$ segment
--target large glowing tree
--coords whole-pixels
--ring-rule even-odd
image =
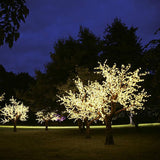
[[[4,108],[2,108],[1,113],[1,114],[3,117],[1,120],[2,123],[4,123],[8,122],[12,120],[14,124],[14,132],[16,132],[16,126],[17,120],[24,121],[26,121],[28,117],[27,114],[28,110],[29,112],[29,107],[24,106],[24,104],[22,102],[18,101],[12,97],[10,100],[11,105],[10,103],[8,106],[6,103]]]
[[[118,115],[121,111],[127,111],[134,114],[136,109],[137,110],[143,109],[143,105],[146,100],[148,96],[144,89],[141,88],[140,83],[144,80],[140,78],[148,73],[140,73],[140,69],[134,70],[136,71],[130,72],[129,70],[131,66],[129,65],[126,66],[122,65],[120,69],[116,68],[116,63],[113,67],[109,67],[105,62],[103,65],[99,62],[99,67],[95,68],[97,73],[103,75],[104,80],[101,84],[96,81],[94,82],[88,82],[88,85],[84,86],[80,79],[75,81],[76,87],[78,88],[78,92],[75,93],[71,91],[65,93],[68,94],[62,97],[59,97],[61,102],[66,108],[66,110],[69,114],[69,118],[77,120],[80,119],[83,121],[87,121],[86,126],[91,124],[94,121],[99,119],[100,120],[105,121],[106,127],[106,139],[105,144],[114,144],[111,124],[113,117]]]
[[[105,80],[101,83],[104,89],[105,95],[103,103],[104,103],[103,107],[101,108],[100,112],[103,116],[105,121],[107,133],[106,137],[106,141],[105,144],[114,144],[111,125],[112,119],[113,117],[118,115],[120,112],[125,111],[129,111],[129,112],[134,114],[136,109],[137,110],[143,109],[143,105],[149,95],[148,96],[146,91],[141,87],[140,82],[145,81],[141,77],[146,75],[147,73],[148,72],[142,73],[140,73],[140,69],[138,69],[132,72],[128,70],[132,67],[131,66],[130,64],[126,66],[122,65],[120,69],[116,68],[116,64],[113,65],[113,67],[109,67],[106,63],[106,60],[103,66],[100,62],[98,67],[94,69],[96,69],[98,74],[102,74]]]
[[[45,129],[47,132],[48,128],[48,122],[51,121],[60,121],[60,122],[64,120],[66,118],[62,116],[61,116],[58,114],[54,112],[48,112],[41,110],[43,111],[39,111],[36,113],[37,119],[35,119],[39,122],[37,123],[45,123]]]

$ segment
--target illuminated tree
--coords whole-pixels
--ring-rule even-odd
[[[120,69],[116,68],[116,64],[113,65],[113,67],[109,67],[106,63],[106,60],[103,65],[99,62],[99,67],[95,68],[96,69],[98,74],[102,74],[105,80],[102,83],[105,92],[104,96],[105,95],[103,102],[104,104],[100,111],[100,112],[103,116],[105,121],[107,133],[106,137],[106,141],[105,144],[114,144],[114,140],[113,139],[111,123],[113,117],[118,115],[120,112],[125,111],[135,114],[135,110],[138,110],[143,109],[143,103],[147,101],[146,98],[149,97],[143,88],[141,87],[140,82],[144,81],[141,77],[147,75],[145,74],[149,74],[147,72],[143,73],[140,73],[140,68],[132,72],[128,71],[131,67],[131,65],[130,64],[126,66],[122,65]]]
[[[62,97],[58,96],[60,100],[59,101],[65,106],[66,110],[66,111],[69,115],[68,116],[69,119],[74,119],[74,122],[81,120],[83,121],[81,122],[85,122],[86,128],[86,137],[89,138],[90,136],[89,129],[90,131],[90,126],[92,123],[100,118],[100,114],[99,114],[97,106],[100,104],[100,101],[99,101],[95,91],[97,89],[98,91],[98,87],[103,87],[97,82],[88,82],[88,85],[84,85],[82,81],[81,81],[79,77],[78,79],[74,81],[78,92],[74,92],[70,90],[70,91],[65,93],[67,94]]]
[[[24,121],[26,121],[27,117],[28,119],[27,112],[29,111],[29,107],[24,106],[24,104],[22,102],[18,101],[12,97],[10,100],[10,103],[12,104],[7,105],[6,103],[4,108],[2,108],[1,113],[2,117],[3,116],[5,117],[1,119],[1,122],[4,123],[8,122],[12,120],[14,124],[14,132],[16,132],[16,126],[17,120]]]
[[[104,120],[106,125],[106,139],[105,144],[114,144],[111,125],[113,117],[117,116],[120,112],[124,111],[128,111],[132,114],[135,114],[135,110],[143,109],[143,105],[146,100],[149,96],[145,90],[141,88],[140,83],[144,80],[140,78],[148,73],[140,73],[140,68],[132,72],[128,72],[131,66],[130,64],[126,66],[122,65],[120,69],[116,68],[116,63],[111,67],[107,66],[106,61],[103,65],[99,62],[99,67],[95,68],[97,73],[103,75],[104,80],[101,84],[97,81],[93,82],[88,82],[88,85],[84,86],[82,82],[81,82],[79,78],[75,82],[78,92],[73,92],[70,90],[67,94],[62,97],[59,97],[61,102],[65,106],[66,110],[69,114],[69,118],[77,120],[80,119],[83,121],[87,121],[86,126],[91,124],[94,120]]]
[[[51,121],[60,121],[60,122],[64,120],[66,118],[62,116],[61,116],[54,112],[47,112],[43,111],[39,111],[36,113],[37,119],[35,119],[39,122],[37,123],[43,123],[44,121],[46,128],[45,129],[47,132],[48,128],[48,122]]]

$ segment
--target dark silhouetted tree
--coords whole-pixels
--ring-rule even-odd
[[[46,65],[46,73],[41,73],[40,71],[36,72],[36,83],[29,92],[27,98],[32,100],[33,105],[36,109],[36,107],[44,108],[45,103],[46,105],[52,107],[56,107],[52,109],[54,109],[58,106],[61,111],[60,105],[56,103],[57,98],[56,95],[58,91],[57,86],[60,86],[66,83],[69,78],[75,78],[74,76],[76,71],[75,67],[82,67],[90,69],[93,69],[97,65],[99,48],[99,38],[98,38],[87,28],[80,27],[80,30],[78,34],[78,38],[76,39],[72,38],[71,35],[68,39],[62,40],[58,40],[54,45],[54,53],[50,53],[51,61],[51,62]]]
[[[115,18],[113,23],[111,25],[107,25],[107,26],[105,29],[104,35],[102,52],[101,57],[101,61],[104,61],[106,58],[109,65],[113,65],[115,62],[120,68],[121,64],[125,64],[125,65],[129,63],[132,65],[132,69],[135,69],[141,66],[141,57],[142,51],[141,40],[136,36],[136,32],[138,28],[132,27],[128,28],[124,23],[122,23],[120,19],[116,18]]]
[[[0,66],[0,91],[1,93],[5,93],[5,98],[4,102],[12,96],[15,96],[14,87],[15,89],[16,76],[15,74],[11,72],[7,72],[3,66],[1,64]]]
[[[30,87],[30,86],[34,84],[35,82],[34,78],[32,77],[27,73],[14,74],[13,72],[7,72],[3,66],[1,64],[0,67],[0,94],[5,93],[5,97],[4,101],[1,102],[4,103],[8,102],[8,101],[12,96],[16,96],[18,99],[22,99],[23,95]]]
[[[54,105],[54,101],[53,97],[51,100],[50,96],[55,94],[55,92],[53,86],[55,84],[50,84],[48,79],[47,79],[45,74],[40,72],[41,71],[36,71],[36,80],[34,84],[26,91],[22,97],[23,101],[25,101],[30,107],[30,108],[33,112],[37,112],[37,111],[45,108],[46,107],[53,107]]]
[[[19,35],[19,30],[20,24],[22,21],[25,22],[25,19],[29,13],[29,10],[25,4],[27,2],[24,0],[0,0],[0,46],[6,43],[8,44],[10,48],[13,46],[13,42],[17,40],[18,39],[20,34]]]
[[[143,59],[146,69],[152,73],[148,79],[147,84],[146,84],[149,91],[153,93],[150,94],[154,95],[151,97],[152,104],[159,104],[160,100],[160,39],[153,39],[155,40],[151,40],[146,46],[146,49],[144,53],[144,57]],[[157,34],[160,29],[156,31],[155,34]]]
[[[80,26],[80,30],[78,36],[78,40],[80,45],[80,49],[81,55],[84,55],[80,57],[82,58],[80,59],[82,59],[80,64],[77,64],[77,65],[85,67],[91,69],[89,70],[93,70],[93,67],[95,67],[97,63],[99,56],[98,58],[98,53],[99,53],[101,48],[100,47],[100,42],[101,42],[99,37],[97,37],[87,28],[83,28],[85,27]]]

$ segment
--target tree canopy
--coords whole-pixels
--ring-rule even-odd
[[[160,100],[160,39],[154,39],[150,41],[146,46],[143,59],[143,63],[144,63],[147,70],[151,72],[151,73],[150,77],[148,77],[146,86],[151,93],[152,91],[152,95],[153,95],[151,99],[152,99],[152,104],[159,104]],[[159,30],[154,34],[158,34],[160,29]]]
[[[12,47],[14,42],[18,39],[20,35],[19,31],[20,25],[21,22],[25,22],[25,20],[29,13],[29,10],[26,5],[26,1],[24,0],[0,0],[0,46],[6,43],[8,44],[10,48]]]
[[[116,18],[115,18],[112,24],[107,26],[105,29],[104,34],[102,52],[104,54],[101,54],[101,60],[104,62],[105,59],[107,59],[109,64],[112,65],[115,63],[120,67],[122,63],[123,64],[127,65],[129,63],[131,64],[133,69],[135,69],[141,66],[141,58],[142,51],[141,40],[136,34],[136,32],[138,28],[132,26],[129,28],[125,25],[127,24],[122,23],[120,19]]]
[[[39,71],[36,72],[36,79],[37,79],[36,83],[28,93],[24,97],[28,99],[33,106],[40,107],[40,108],[46,105],[52,107],[59,107],[56,102],[57,98],[56,95],[58,91],[59,87],[63,86],[68,80],[74,78],[75,75],[78,69],[79,71],[81,68],[84,72],[84,70],[88,70],[88,74],[95,67],[96,63],[98,60],[98,54],[100,49],[99,47],[99,43],[100,39],[96,36],[87,28],[85,28],[81,26],[78,34],[78,38],[76,39],[70,36],[66,39],[61,40],[57,41],[54,45],[54,51],[55,52],[51,53],[50,52],[51,62],[45,65],[46,69],[46,73],[42,73]]]

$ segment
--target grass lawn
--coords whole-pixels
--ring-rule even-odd
[[[78,129],[51,129],[47,131],[40,129],[25,129],[19,128],[15,134],[12,128],[0,128],[0,160],[160,160],[160,126],[153,126],[151,127],[140,127],[139,131],[136,131],[134,127],[128,128],[113,128],[114,135],[115,145],[104,145],[105,137],[105,129],[103,128],[99,129],[93,128],[91,130],[92,139],[85,139],[85,136],[79,134]]]

